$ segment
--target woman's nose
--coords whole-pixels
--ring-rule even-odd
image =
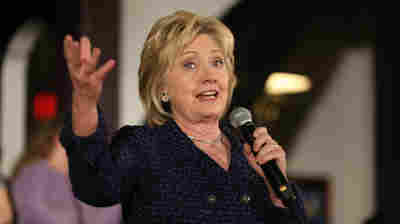
[[[202,82],[205,83],[215,83],[217,82],[217,78],[216,73],[213,69],[207,66],[203,69]]]

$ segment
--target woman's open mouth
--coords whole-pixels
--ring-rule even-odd
[[[214,90],[207,90],[209,91],[204,91],[199,94],[196,96],[199,100],[203,101],[203,100],[205,101],[216,100],[218,96],[218,91]]]

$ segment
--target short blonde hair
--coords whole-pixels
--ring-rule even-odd
[[[139,69],[139,93],[146,112],[146,122],[150,125],[161,125],[172,116],[171,112],[166,110],[163,106],[160,98],[163,75],[174,65],[176,59],[186,46],[192,42],[199,34],[207,34],[217,42],[224,52],[225,64],[229,74],[229,91],[227,107],[230,105],[233,93],[237,80],[234,70],[234,38],[232,32],[224,24],[214,17],[202,17],[186,11],[180,10],[170,15],[160,18],[153,26],[145,41],[141,55],[141,63]]]

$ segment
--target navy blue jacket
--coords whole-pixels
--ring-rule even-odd
[[[76,197],[89,204],[96,206],[108,206],[118,203],[122,204],[125,223],[230,223],[244,223],[248,224],[265,223],[296,223],[289,213],[287,209],[274,206],[270,199],[268,190],[263,180],[249,164],[243,152],[243,146],[239,138],[235,136],[229,124],[220,123],[222,130],[231,142],[231,162],[228,172],[220,167],[217,163],[196,147],[193,143],[180,129],[175,122],[171,120],[160,126],[153,127],[145,126],[125,126],[118,130],[112,139],[107,136],[103,116],[100,110],[98,127],[94,134],[88,137],[78,137],[73,134],[70,113],[61,134],[61,142],[66,149],[69,160],[70,177]],[[305,217],[302,197],[297,187],[295,187],[297,194],[298,214]]]

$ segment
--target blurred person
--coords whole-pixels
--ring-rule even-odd
[[[55,118],[55,119],[44,121],[37,121],[34,127],[26,148],[16,165],[11,183],[11,192],[15,201],[16,215],[17,223],[22,224],[90,224],[94,223],[115,224],[119,224],[121,220],[121,210],[119,205],[108,208],[99,208],[87,205],[74,198],[72,191],[71,185],[68,178],[68,163],[65,151],[59,141],[59,133],[62,126],[61,119]]]
[[[268,134],[266,127],[258,127],[255,131],[253,148],[257,155],[251,154],[251,147],[240,140],[224,117],[229,108],[236,81],[234,70],[234,38],[230,30],[215,17],[202,17],[186,11],[178,11],[160,19],[154,24],[147,37],[142,50],[139,71],[139,93],[146,112],[146,125],[127,125],[119,129],[110,139],[106,131],[104,115],[99,103],[106,74],[115,67],[116,62],[112,58],[97,68],[101,52],[99,48],[92,48],[89,38],[84,36],[78,41],[68,34],[64,41],[64,52],[73,87],[72,96],[72,107],[66,118],[64,127],[61,133],[61,141],[67,153],[70,167],[70,177],[75,195],[81,200],[94,206],[110,206],[118,203],[122,203],[124,223],[134,223],[138,221],[149,223],[296,223],[295,219],[272,190],[260,165],[275,159],[281,171],[287,179],[285,150]],[[298,187],[291,183],[297,194],[295,212],[304,222],[305,216],[303,201]]]

